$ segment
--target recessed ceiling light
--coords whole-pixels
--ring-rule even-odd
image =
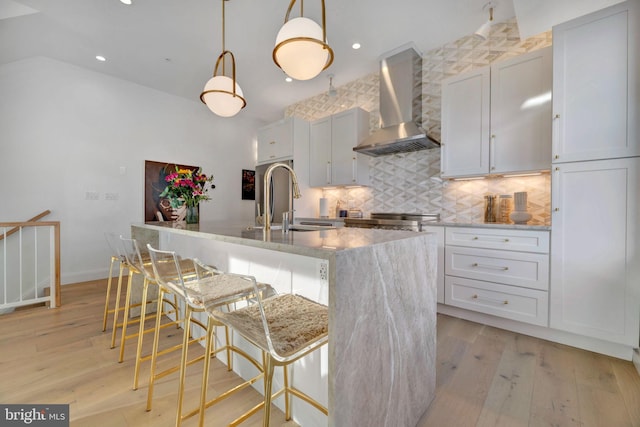
[[[98,55],[94,58],[97,60],[101,62],[105,62],[106,60],[106,58],[104,56]]]
[[[352,44],[352,48],[355,50],[360,49],[361,45],[362,44],[355,42],[357,43],[354,43]]]
[[[120,0],[120,2],[126,5],[130,5],[132,4],[132,0]]]
[[[290,81],[291,83],[293,79],[292,78],[287,76],[285,79],[285,81],[289,83]]]

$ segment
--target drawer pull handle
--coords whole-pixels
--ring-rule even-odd
[[[475,293],[472,297],[473,299],[480,300],[497,303],[503,305],[508,305],[508,300],[501,300],[483,297],[481,297],[476,294]]]
[[[472,266],[473,267],[487,268],[492,269],[496,269],[504,271],[508,271],[509,269],[509,267],[505,267],[490,265],[486,265],[477,263],[473,263]]]
[[[272,145],[276,143],[276,141],[270,141],[270,142],[268,143]]]
[[[488,239],[483,239],[483,240],[491,242],[492,241],[498,241],[502,240],[503,242],[508,243],[509,241],[509,239],[508,238],[502,239],[494,239],[486,238]],[[471,239],[474,240],[480,240],[480,238],[476,236],[475,236]]]

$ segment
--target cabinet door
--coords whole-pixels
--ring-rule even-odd
[[[491,69],[491,142],[490,173],[498,173],[532,171],[551,169],[551,128],[552,52],[550,47],[532,52],[494,64]]]
[[[326,117],[310,124],[310,186],[317,187],[331,185],[331,152],[332,130],[331,117]]]
[[[292,158],[293,154],[293,118],[288,118],[262,128],[258,132],[258,163],[267,163],[279,160]]]
[[[551,283],[550,327],[618,343],[637,347],[639,338],[640,312],[640,223],[639,211],[640,158],[621,159],[571,163],[558,165],[553,172],[552,187]]]
[[[640,144],[637,131],[637,124],[640,120],[638,77],[640,73],[639,58],[639,42],[640,2],[628,1],[557,26],[553,28],[553,112],[554,116],[553,133],[553,158],[555,162],[562,162],[625,157],[640,155]]]
[[[469,176],[487,174],[489,170],[490,102],[490,67],[485,67],[465,74],[453,77],[444,81],[442,85],[442,138],[441,169],[443,177]]]
[[[356,153],[352,150],[357,144],[359,140],[358,136],[359,127],[357,109],[351,109],[332,116],[332,127],[331,131],[332,141],[331,158],[332,156],[332,185],[355,185],[357,177],[357,162]]]

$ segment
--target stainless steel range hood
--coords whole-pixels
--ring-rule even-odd
[[[378,156],[396,153],[415,151],[440,147],[439,142],[428,136],[421,127],[422,119],[422,61],[421,57],[414,48],[405,46],[383,56],[380,65],[380,108],[381,128],[359,143],[353,150],[360,153],[372,156]]]

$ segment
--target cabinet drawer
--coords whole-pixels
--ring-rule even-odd
[[[445,253],[445,271],[447,275],[457,276],[543,290],[549,290],[549,260],[548,255],[542,254],[515,252],[458,247],[447,247]]]
[[[543,253],[549,253],[549,232],[545,231],[520,230],[510,229],[467,228],[467,227],[446,227],[446,244],[471,247]]]
[[[548,293],[543,291],[527,289],[455,277],[445,276],[445,303],[449,305],[510,319],[542,326],[548,326]]]

